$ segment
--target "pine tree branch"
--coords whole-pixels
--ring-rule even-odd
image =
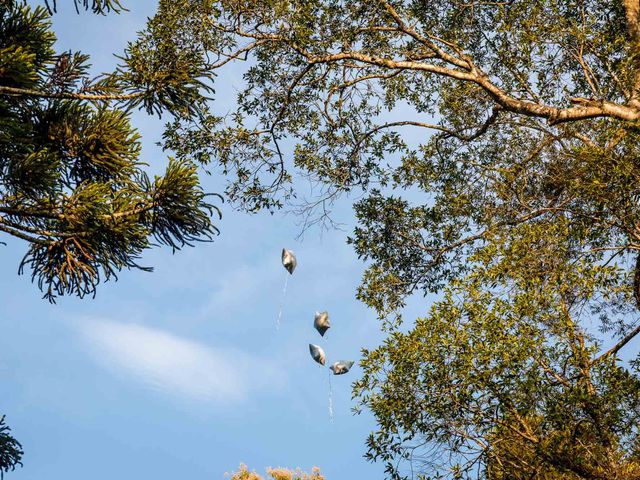
[[[104,215],[103,218],[108,219],[118,219],[126,217],[138,215],[145,212],[149,211],[158,206],[159,205],[155,202],[150,203],[150,204],[143,206],[130,210],[107,215]]]
[[[12,222],[0,216],[0,230],[18,238],[34,243],[42,245],[49,245],[51,242],[31,235],[37,235],[56,239],[88,236],[89,232],[84,231],[80,232],[58,232],[34,228]],[[108,221],[110,220],[115,221],[126,217],[135,216],[150,210],[158,206],[154,201],[153,203],[130,210],[112,214],[102,215],[102,219]],[[46,218],[58,220],[65,220],[69,216],[62,214],[47,214],[43,212],[27,212],[16,209],[12,209],[0,208],[0,212],[18,216],[32,216],[40,218]]]
[[[72,93],[65,92],[65,93],[42,92],[37,90],[19,88],[4,86],[0,86],[0,94],[15,96],[28,96],[40,98],[50,98],[63,99],[96,101],[117,100],[129,100],[139,98],[145,95],[145,92],[138,92],[127,94],[94,94]]]
[[[42,229],[19,224],[8,220],[6,218],[0,217],[0,222],[7,228],[11,229],[24,235],[32,234],[33,235],[37,235],[41,237],[50,237],[54,241],[64,238],[81,237],[85,237],[89,235],[89,233],[85,231],[81,232],[61,232]],[[33,237],[29,236],[29,238],[19,237],[32,242]],[[46,243],[50,243],[46,240],[41,240]]]
[[[68,215],[59,213],[55,213],[44,211],[32,211],[16,208],[0,207],[0,212],[9,215],[21,217],[29,217],[42,218],[56,220],[64,220],[68,218]],[[110,214],[106,214],[101,217],[104,219],[117,219],[129,216],[137,215],[153,209],[159,205],[155,202],[150,203],[150,204],[138,207],[134,209]]]
[[[4,220],[0,218],[0,230],[13,236],[27,241],[36,244],[45,246],[50,245],[50,242],[24,233],[20,231],[5,224]]]
[[[0,207],[0,212],[8,215],[26,217],[53,219],[60,220],[64,219],[64,215],[42,210],[36,211],[25,210],[17,208],[9,207]]]

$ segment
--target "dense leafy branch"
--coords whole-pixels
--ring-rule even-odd
[[[130,100],[135,99],[144,95],[144,92],[139,92],[127,94],[89,94],[69,92],[43,92],[35,90],[23,89],[5,86],[0,86],[0,94],[23,96],[42,98],[65,99],[98,101],[119,100]]]
[[[181,25],[153,29],[153,43],[143,37],[128,45],[115,72],[90,80],[86,54],[67,52],[58,55],[53,49],[55,38],[50,29],[49,13],[42,7],[32,8],[21,2],[9,1],[0,5],[0,232],[29,242],[30,246],[18,270],[30,269],[32,277],[50,301],[63,294],[94,295],[99,282],[113,277],[123,268],[151,269],[138,265],[142,252],[151,246],[152,239],[175,250],[196,241],[211,240],[217,231],[210,218],[221,213],[199,186],[196,163],[188,158],[170,159],[163,177],[149,179],[140,160],[140,138],[130,124],[129,113],[133,108],[144,108],[150,113],[165,114],[185,120],[206,115],[206,94],[211,91],[208,69],[190,51],[157,37],[173,37]],[[123,10],[119,1],[75,2],[98,13]]]

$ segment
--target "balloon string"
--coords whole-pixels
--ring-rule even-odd
[[[279,308],[279,311],[276,323],[276,329],[279,330],[280,328],[280,324],[285,300],[287,289],[288,280],[289,276],[288,272],[285,272],[285,280],[283,289],[282,293],[282,297]]]
[[[332,374],[330,369],[329,371],[329,389],[328,406],[329,418],[331,423],[333,423],[334,416],[332,398],[332,389],[331,376]]]
[[[330,368],[328,370],[328,388],[329,386],[328,393],[328,411],[330,423],[333,423],[334,417],[333,405],[332,396],[332,380],[331,382],[332,372]],[[327,339],[322,335],[322,344],[327,350]],[[331,363],[327,357],[326,363],[330,365]]]

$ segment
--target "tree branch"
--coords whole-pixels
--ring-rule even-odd
[[[638,325],[609,350],[593,360],[591,363],[594,365],[615,354],[619,351],[635,337],[640,333],[640,325]],[[636,262],[635,266],[633,292],[637,307],[640,309],[640,252],[636,258]]]
[[[358,52],[343,52],[318,56],[311,54],[295,44],[291,44],[292,48],[305,58],[310,64],[331,63],[347,60],[353,60],[390,69],[398,69],[422,71],[477,84],[499,105],[505,110],[528,116],[545,118],[551,124],[556,124],[573,121],[602,117],[610,117],[628,121],[634,121],[640,119],[640,108],[633,105],[623,105],[605,101],[593,101],[577,106],[561,108],[519,99],[509,95],[503,90],[490,81],[487,75],[475,68],[468,72],[433,64],[404,60],[396,60],[374,56]]]
[[[472,141],[484,134],[495,121],[500,111],[500,108],[494,108],[491,114],[478,130],[470,135],[465,135],[460,132],[439,125],[416,121],[399,121],[386,123],[378,126],[365,133],[361,140],[358,143],[357,147],[367,138],[384,129],[400,126],[415,126],[440,131],[448,136],[453,137],[466,142]]]
[[[454,57],[443,50],[430,40],[419,34],[413,29],[408,27],[397,11],[387,2],[383,0],[379,0],[382,5],[389,14],[393,18],[401,32],[405,33],[415,40],[421,43],[431,50],[441,59],[448,63],[467,70],[470,70],[474,67],[469,58],[465,56],[461,59]],[[461,53],[459,49],[456,49],[457,53]],[[449,42],[448,46],[453,46]]]
[[[138,98],[143,96],[145,92],[138,92],[127,94],[93,94],[71,93],[67,92],[63,93],[43,92],[36,90],[27,89],[4,86],[0,86],[0,94],[16,96],[30,96],[40,98],[48,98],[97,101],[116,100],[128,100]]]
[[[635,72],[634,84],[630,103],[636,106],[640,106],[640,24],[640,0],[624,0],[624,4],[627,27],[627,31],[630,38],[630,50],[632,57],[632,62]]]
[[[0,219],[0,230],[13,236],[27,241],[36,244],[45,246],[51,243],[39,238],[28,235],[18,230],[8,226],[4,224],[4,220]]]

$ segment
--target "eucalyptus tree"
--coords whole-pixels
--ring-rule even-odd
[[[178,156],[219,165],[230,177],[226,194],[240,207],[252,211],[280,207],[298,193],[292,187],[295,174],[313,178],[320,193],[304,207],[312,222],[322,219],[338,196],[354,192],[364,195],[355,205],[358,224],[350,240],[359,256],[369,262],[357,297],[378,312],[389,338],[378,348],[363,353],[364,377],[353,385],[359,407],[371,409],[379,425],[367,442],[369,459],[385,461],[391,478],[412,474],[424,478],[640,478],[639,438],[640,386],[636,360],[628,349],[639,332],[640,278],[640,169],[640,29],[638,0],[449,1],[385,0],[242,0],[160,2],[159,21],[187,13],[189,23],[208,26],[200,44],[216,70],[248,59],[236,111],[225,118],[178,119],[164,140]],[[409,295],[437,294],[423,318],[404,323],[401,312]],[[408,128],[424,132],[417,143],[406,141]]]
[[[211,239],[217,231],[210,217],[218,211],[200,187],[195,163],[188,159],[168,159],[165,175],[149,178],[140,157],[140,137],[129,121],[132,109],[143,109],[148,113],[186,119],[206,114],[205,96],[211,89],[208,70],[199,58],[173,41],[149,47],[144,37],[129,43],[116,71],[94,78],[89,77],[89,57],[79,52],[55,52],[49,10],[56,9],[55,1],[33,8],[18,0],[0,1],[0,233],[27,241],[29,246],[20,266],[19,271],[27,269],[50,301],[63,294],[93,295],[100,280],[108,279],[124,268],[144,268],[137,264],[142,251],[156,242],[176,249],[195,241]],[[90,8],[96,13],[118,12],[123,6],[116,0],[76,1],[76,8]],[[160,41],[165,36],[179,35],[180,26],[163,24],[162,29],[150,22],[146,35]]]

